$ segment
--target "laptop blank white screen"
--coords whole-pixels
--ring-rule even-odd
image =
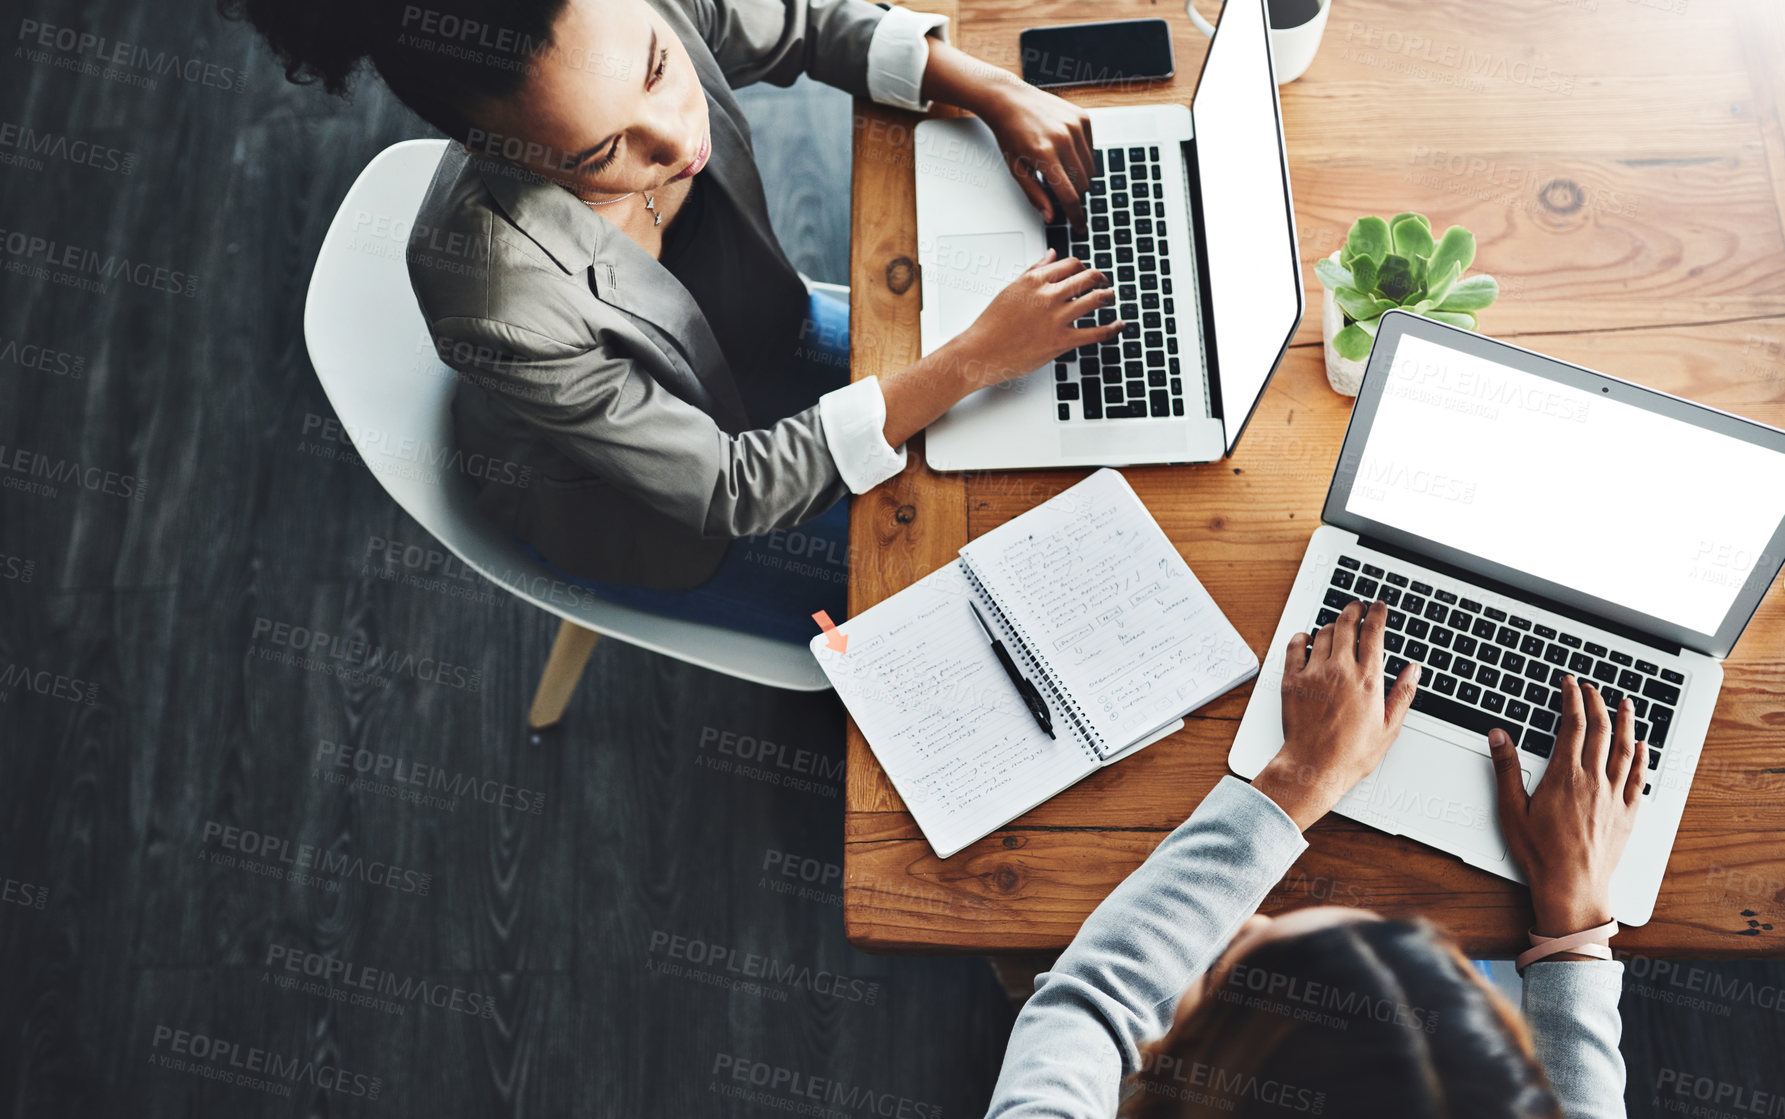
[[[1217,370],[1227,443],[1230,452],[1302,315],[1302,292],[1263,0],[1227,0],[1196,88],[1192,111],[1211,293]]]
[[[1762,555],[1785,513],[1785,454],[1415,337],[1402,337],[1358,464],[1345,511],[1707,635],[1716,633],[1753,568]]]

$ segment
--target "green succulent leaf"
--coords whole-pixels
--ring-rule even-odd
[[[1439,305],[1440,310],[1464,312],[1478,311],[1489,306],[1496,300],[1498,293],[1497,281],[1490,275],[1475,275],[1456,281]]]
[[[1468,312],[1435,309],[1426,313],[1426,317],[1439,322],[1464,328],[1472,331],[1476,329],[1477,323],[1476,315]]]
[[[1431,233],[1423,218],[1417,215],[1398,216],[1391,228],[1395,253],[1412,261],[1422,261],[1431,255],[1434,243]]]
[[[1435,306],[1434,302],[1429,299],[1422,299],[1406,309],[1414,314],[1423,316]]]
[[[1436,275],[1442,275],[1451,262],[1458,264],[1460,271],[1466,271],[1473,263],[1476,251],[1476,240],[1471,232],[1460,226],[1450,226],[1437,243],[1431,257],[1431,272]]]
[[[1334,293],[1335,300],[1348,316],[1355,321],[1374,319],[1384,312],[1395,307],[1393,303],[1348,287],[1336,289]]]
[[[1341,261],[1349,266],[1361,257],[1366,257],[1379,266],[1392,250],[1392,240],[1388,224],[1379,217],[1365,216],[1356,220],[1350,230]]]
[[[1407,218],[1415,219],[1423,225],[1430,231],[1430,224],[1427,218],[1421,214],[1410,212],[1401,212],[1390,219],[1389,223],[1391,230],[1395,224],[1399,223],[1402,219]]]
[[[1403,256],[1389,254],[1381,262],[1376,288],[1383,296],[1397,304],[1404,303],[1417,286],[1411,262]]]
[[[1368,357],[1373,344],[1373,337],[1358,323],[1353,323],[1338,332],[1333,341],[1334,350],[1342,357],[1348,360],[1360,361]]]
[[[1354,273],[1328,257],[1316,261],[1315,270],[1317,277],[1323,285],[1329,289],[1336,290],[1343,287],[1348,288],[1359,287],[1361,282],[1354,280]]]
[[[1445,270],[1440,271],[1436,258],[1434,258],[1431,275],[1437,279],[1429,279],[1424,303],[1429,307],[1441,307],[1461,276],[1462,266],[1452,261]]]
[[[1373,292],[1376,288],[1379,269],[1378,262],[1367,256],[1361,256],[1353,261],[1350,273],[1353,278],[1352,286],[1362,292]]]

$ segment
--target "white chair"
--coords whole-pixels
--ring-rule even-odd
[[[824,690],[828,683],[807,647],[693,622],[664,618],[578,594],[568,604],[550,600],[552,586],[564,583],[478,514],[468,479],[441,459],[453,446],[450,404],[457,375],[438,358],[410,284],[403,253],[411,226],[446,140],[412,140],[396,144],[374,157],[349,190],[325,236],[307,293],[304,327],[308,353],[330,403],[377,481],[411,517],[464,563],[509,592],[563,619],[528,716],[531,728],[547,727],[561,719],[597,639],[602,634],[702,667],[765,685],[800,691]]]

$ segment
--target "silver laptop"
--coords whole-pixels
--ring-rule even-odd
[[[1047,227],[1005,167],[991,131],[977,118],[923,121],[916,127],[916,190],[922,299],[921,344],[927,354],[965,330],[1008,282],[1052,247],[1099,267],[1117,287],[1117,306],[1100,311],[1104,323],[1120,317],[1131,326],[1122,338],[1105,346],[1084,346],[1023,377],[975,392],[926,430],[926,462],[938,471],[1210,461],[1231,452],[1302,316],[1303,294],[1288,176],[1263,0],[1228,0],[1199,78],[1195,104],[1089,109],[1098,170],[1086,200],[1089,227],[1080,239],[1063,222]]]
[[[1324,507],[1228,759],[1240,775],[1253,778],[1281,745],[1281,650],[1294,634],[1328,624],[1352,598],[1389,604],[1385,674],[1392,679],[1411,660],[1423,664],[1425,676],[1403,729],[1379,768],[1339,803],[1337,812],[1385,831],[1414,838],[1503,877],[1521,881],[1498,824],[1486,731],[1501,726],[1515,739],[1527,792],[1544,773],[1557,731],[1558,685],[1564,673],[1596,683],[1610,704],[1632,697],[1647,770],[1636,827],[1612,882],[1612,912],[1624,924],[1641,925],[1651,916],[1722,681],[1722,663],[1780,570],[1785,551],[1785,432],[1397,310],[1383,317]]]

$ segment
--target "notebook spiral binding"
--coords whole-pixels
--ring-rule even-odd
[[[1014,638],[1015,655],[1044,686],[1052,699],[1055,710],[1064,711],[1078,732],[1082,748],[1094,763],[1102,763],[1104,746],[1101,736],[1094,731],[1079,705],[1070,698],[1059,684],[1045,656],[1032,653],[1033,644],[1026,633],[1007,615],[997,597],[979,578],[967,557],[961,556],[960,563],[973,590],[994,613],[1003,630]]]

